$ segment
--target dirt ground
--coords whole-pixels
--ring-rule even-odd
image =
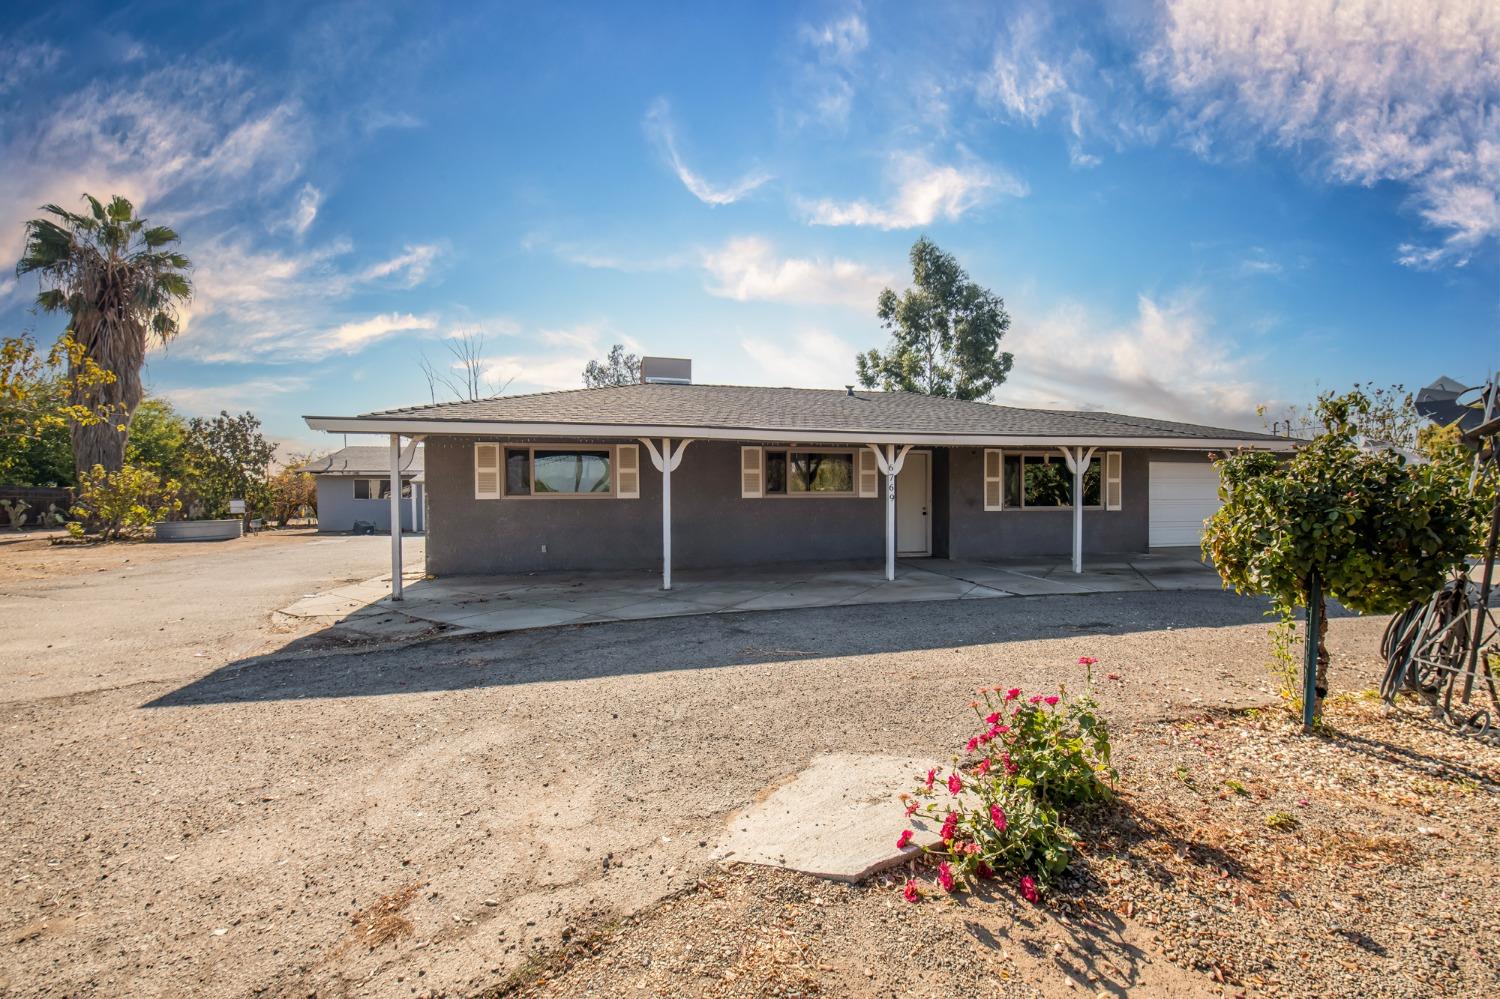
[[[1269,702],[1261,604],[1215,592],[1135,593],[813,609],[583,626],[389,648],[326,648],[307,636],[270,634],[266,616],[279,600],[328,585],[305,578],[366,578],[382,569],[385,548],[333,547],[307,537],[266,542],[257,562],[154,554],[123,566],[147,545],[80,557],[79,571],[15,580],[21,560],[0,550],[5,655],[0,656],[0,845],[0,995],[388,996],[477,994],[563,974],[559,994],[729,995],[962,993],[970,979],[943,969],[962,956],[1014,975],[1050,964],[1010,965],[1029,924],[1055,943],[1058,914],[1016,907],[1007,892],[970,910],[934,903],[903,910],[891,888],[844,889],[789,875],[716,871],[709,857],[726,815],[825,751],[945,755],[967,735],[966,703],[977,685],[1078,686],[1085,653],[1122,678],[1099,691],[1106,715],[1120,728],[1119,762],[1148,801],[1177,753],[1203,790],[1162,797],[1181,810],[1220,805],[1199,744],[1160,745],[1192,719]],[[748,900],[724,962],[708,961],[706,977],[597,978],[599,964],[564,959],[581,940],[606,957],[635,953],[670,969],[655,940],[628,932],[668,913],[679,931],[722,894]],[[768,936],[783,896],[832,900],[796,932],[822,934],[830,946],[810,981],[743,964],[738,991],[719,987],[753,943],[774,952],[802,938]],[[1144,916],[1120,918],[1119,936],[1152,960],[1152,988],[1183,995],[1218,989],[1227,969],[1176,969]],[[1337,680],[1367,687],[1381,622],[1342,617],[1329,626]],[[230,591],[251,593],[218,625],[200,619]],[[1402,884],[1412,912],[1422,913],[1440,887]],[[1282,737],[1287,768],[1323,765]],[[1472,911],[1475,928],[1496,923],[1494,891]],[[1480,776],[1472,799],[1493,809],[1493,774]],[[1054,967],[1043,993],[1070,989]],[[1227,977],[1237,983],[1253,962],[1243,958]],[[938,922],[907,930],[913,911]],[[184,621],[163,621],[163,597]],[[107,602],[112,628],[92,620]],[[1199,952],[1181,944],[1188,968]]]
[[[272,623],[270,614],[306,594],[390,572],[389,537],[318,535],[312,528],[262,533],[229,542],[172,544],[142,543],[54,547],[46,536],[0,533],[0,621],[4,622],[0,701],[53,696],[133,683],[145,679],[186,679],[255,654],[278,649],[312,630],[290,621]],[[406,566],[422,565],[424,538],[412,537],[404,540]]]

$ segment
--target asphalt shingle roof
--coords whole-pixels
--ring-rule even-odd
[[[852,431],[988,436],[994,435],[1119,438],[1282,440],[1267,434],[1104,412],[1027,409],[898,392],[855,391],[720,385],[633,384],[621,386],[496,397],[484,400],[392,409],[365,414],[359,419],[636,426],[648,425],[793,432]]]
[[[299,467],[297,471],[318,474],[349,475],[367,475],[389,474],[390,466],[389,448],[385,446],[350,446]],[[404,471],[420,476],[424,469],[424,449],[419,445],[409,454],[403,449],[402,466]]]

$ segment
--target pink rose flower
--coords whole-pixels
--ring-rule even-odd
[[[904,899],[910,903],[917,903],[920,899],[920,893],[917,887],[917,883],[915,879],[908,879],[905,884],[903,895]]]
[[[962,788],[962,782],[957,772],[955,772],[948,777],[947,786],[951,794],[958,795]]]
[[[903,849],[909,844],[913,837],[913,833],[911,829],[904,829],[900,834],[896,843],[897,849]]]
[[[1012,688],[1005,694],[1005,701],[1011,701],[1020,697],[1022,692],[1021,692],[1020,688]]]
[[[1032,877],[1028,875],[1023,875],[1020,879],[1020,889],[1023,896],[1029,903],[1036,904],[1039,900],[1039,895]]]
[[[982,775],[987,774],[991,767],[992,762],[989,758],[985,758],[980,762],[976,768],[976,773]]]
[[[994,825],[997,830],[1002,832],[1006,830],[1007,826],[1007,820],[1004,810],[997,804],[991,804],[989,810],[990,816]]]
[[[985,717],[984,721],[988,724],[993,725],[997,723],[1002,715],[997,711]]]
[[[1040,703],[1042,699],[1042,695],[1035,695],[1029,698],[1029,703],[1034,705]]]
[[[918,809],[918,802],[912,800],[907,806],[905,810],[905,815],[909,817]]]
[[[945,892],[952,893],[955,887],[955,881],[949,864],[945,861],[939,865],[939,872],[938,879],[941,886]]]
[[[1082,656],[1078,661],[1080,665],[1091,666],[1095,664],[1099,661],[1097,658],[1089,656]]]
[[[940,839],[944,841],[950,841],[955,838],[958,819],[957,813],[949,812],[946,817],[940,832]]]
[[[966,751],[973,754],[979,745],[979,737],[972,737],[966,744]]]
[[[1060,698],[1056,695],[1050,695],[1044,698],[1045,702],[1048,706],[1056,706],[1059,702]]]
[[[1107,673],[1107,679],[1113,681],[1121,681],[1121,678],[1120,674],[1114,673]]]
[[[931,790],[935,779],[936,769],[930,769],[927,773],[925,780],[925,785],[926,789]]]
[[[994,876],[993,870],[985,863],[981,861],[977,863],[976,873],[979,878],[987,880]]]

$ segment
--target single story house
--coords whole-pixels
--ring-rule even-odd
[[[687,359],[645,358],[640,384],[510,396],[341,416],[306,416],[313,430],[390,434],[389,461],[401,460],[401,439],[423,441],[428,461],[426,570],[435,575],[660,567],[668,590],[673,566],[715,567],[795,561],[849,560],[885,556],[888,579],[898,556],[975,559],[1071,554],[1078,572],[1085,553],[1126,553],[1199,544],[1203,521],[1219,504],[1212,453],[1245,447],[1285,450],[1291,442],[1271,435],[1100,412],[1025,409],[907,393],[693,384]],[[393,567],[400,568],[398,535],[393,540]]]
[[[383,446],[349,446],[300,467],[298,471],[315,475],[319,532],[347,532],[353,530],[356,522],[372,523],[377,533],[388,533],[392,522],[391,483],[393,478],[388,450]],[[399,463],[401,527],[404,532],[422,531],[425,521],[424,447],[415,440],[400,452]]]

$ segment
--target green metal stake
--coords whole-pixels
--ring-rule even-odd
[[[1306,609],[1306,633],[1304,662],[1303,721],[1304,734],[1311,734],[1315,726],[1316,674],[1321,626],[1319,611],[1321,600],[1321,583],[1317,572],[1312,572],[1308,584],[1308,601]]]

